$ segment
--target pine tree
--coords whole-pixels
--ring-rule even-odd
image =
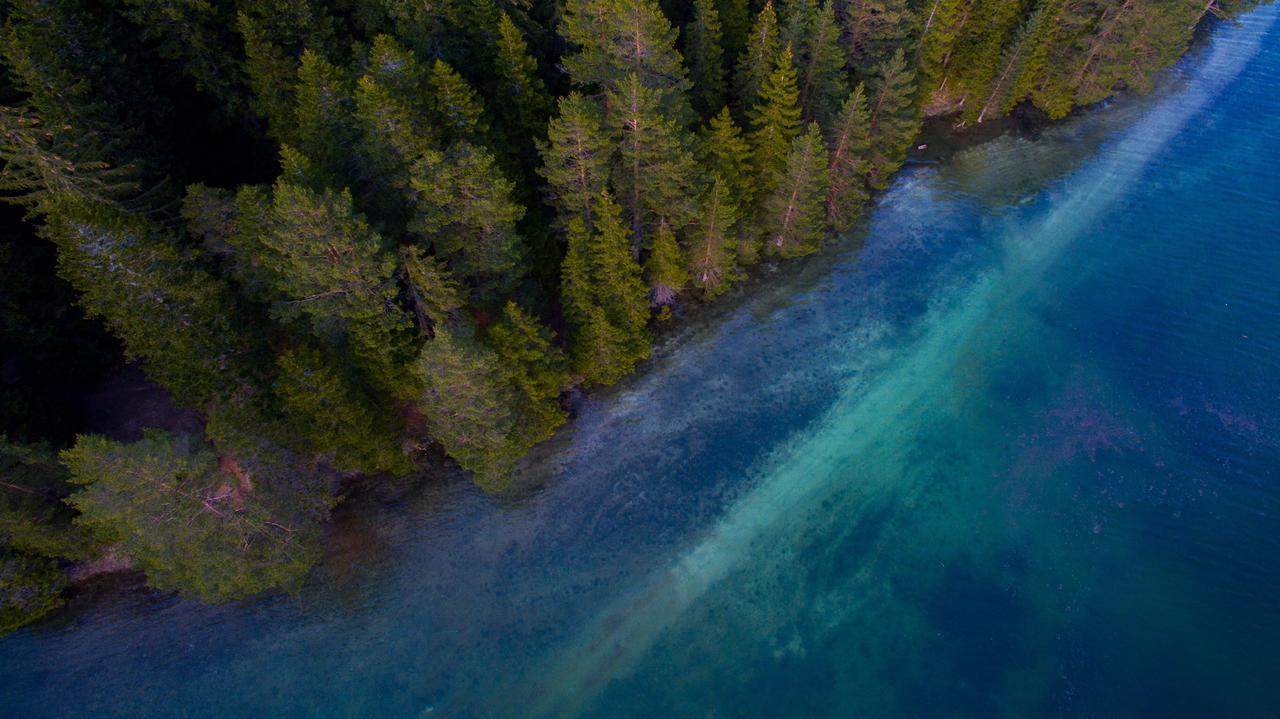
[[[561,350],[553,345],[550,331],[513,302],[508,301],[502,319],[489,330],[487,339],[506,370],[509,382],[523,394],[527,415],[532,418],[529,428],[532,441],[542,441],[568,418],[557,402],[561,391],[570,382],[567,361]]]
[[[429,81],[432,93],[431,107],[434,126],[440,130],[443,144],[461,141],[477,142],[482,139],[489,129],[481,99],[472,87],[446,62],[437,58],[431,69]]]
[[[685,261],[682,251],[670,226],[664,221],[659,224],[653,240],[653,247],[645,264],[645,274],[648,284],[651,305],[663,307],[665,311],[660,317],[665,317],[669,311],[668,306],[674,302],[676,295],[687,285],[688,278]]]
[[[827,0],[820,8],[812,6],[813,14],[808,23],[810,34],[804,39],[803,50],[798,64],[800,68],[800,100],[803,120],[827,124],[835,113],[841,100],[847,92],[844,51],[839,44],[840,31],[835,18],[834,0]]]
[[[810,123],[805,132],[794,140],[784,169],[773,183],[775,190],[768,198],[765,210],[766,252],[786,258],[809,254],[818,249],[825,230],[825,207],[828,159],[817,123]]]
[[[514,112],[499,113],[500,118],[512,117],[509,141],[525,143],[543,136],[551,107],[551,99],[544,84],[537,74],[537,65],[520,30],[506,12],[501,12],[498,30],[498,52],[496,62],[500,97],[512,103]]]
[[[908,146],[919,130],[919,116],[914,100],[914,74],[907,66],[903,52],[899,49],[891,61],[880,67],[872,84],[872,93],[870,102],[871,162],[870,181],[873,187],[884,187],[892,173],[898,169],[904,157]]]
[[[717,9],[722,24],[722,46],[726,58],[735,61],[746,47],[748,34],[751,28],[751,20],[748,0],[718,0]]]
[[[767,1],[754,20],[744,53],[738,60],[736,74],[737,107],[745,109],[754,107],[760,102],[762,89],[775,68],[782,48],[777,18],[771,0]]]
[[[537,440],[531,437],[520,413],[518,391],[506,381],[506,374],[497,354],[473,339],[469,328],[460,329],[438,328],[433,339],[423,345],[413,371],[425,388],[416,405],[425,419],[429,433],[458,464],[473,474],[473,480],[481,487],[492,490],[500,489],[516,462]]]
[[[295,0],[285,3],[264,1],[237,2],[236,27],[244,42],[244,70],[252,93],[251,104],[258,114],[267,120],[269,131],[280,142],[297,143],[294,89],[299,71],[299,59],[304,49],[310,48],[318,53],[330,49],[336,44],[332,20],[310,0]]]
[[[568,246],[562,272],[562,297],[565,316],[569,324],[571,354],[576,372],[589,384],[612,384],[630,372],[638,361],[648,357],[649,349],[647,289],[641,277],[641,269],[633,258],[628,233],[622,224],[620,210],[606,192],[598,199],[594,233],[588,230],[578,218],[570,220],[568,228]]]
[[[126,357],[142,365],[149,376],[163,384],[183,406],[200,406],[217,397],[233,393],[252,377],[258,337],[238,320],[243,316],[232,289],[205,271],[165,228],[111,206],[91,206],[67,200],[51,206],[45,233],[58,247],[58,273],[76,289],[87,315],[102,319],[113,334],[122,340]]]
[[[752,207],[755,181],[751,147],[726,106],[714,117],[703,131],[699,144],[698,157],[700,164],[708,173],[719,176],[733,205],[741,210]]]
[[[547,181],[549,198],[558,211],[562,225],[566,228],[572,219],[579,219],[586,230],[594,228],[595,203],[607,186],[608,172],[616,152],[616,144],[605,134],[598,109],[576,91],[560,99],[558,116],[551,121],[548,127],[548,141],[540,147],[544,165],[539,172]]]
[[[216,98],[220,110],[230,118],[241,115],[247,94],[246,78],[240,64],[225,60],[239,55],[238,39],[234,33],[235,19],[233,3],[188,2],[174,3],[167,0],[126,0],[122,13],[141,29],[143,38],[155,43],[160,56],[177,64],[194,83],[197,89]]]
[[[829,185],[826,203],[828,225],[839,233],[851,227],[868,195],[865,183],[870,167],[870,119],[863,85],[859,84],[846,100],[831,131],[829,140],[830,160],[828,171]]]
[[[419,327],[426,336],[431,337],[437,328],[455,324],[464,306],[461,289],[441,262],[414,245],[401,248],[399,274],[405,286],[408,301],[415,314]]]
[[[945,88],[942,83],[948,63],[955,49],[958,39],[974,0],[931,0],[923,12],[917,61],[919,79],[918,88],[923,100],[945,107]]]
[[[414,212],[409,228],[410,232],[434,248],[436,256],[446,261],[456,275],[467,279],[481,287],[503,287],[516,279],[515,269],[520,258],[521,242],[515,224],[524,216],[524,209],[511,198],[515,186],[501,175],[490,152],[464,142],[452,146],[447,156],[437,152],[427,152],[412,168],[410,182],[410,199]]]
[[[395,305],[394,258],[383,249],[382,240],[355,211],[349,193],[318,192],[281,181],[274,187],[269,230],[261,236],[262,265],[270,274],[274,300],[272,313],[283,321],[305,320],[313,336],[335,348],[350,350],[357,365],[380,391],[394,397],[406,395],[409,391],[398,368],[404,364],[409,317]]]
[[[841,9],[844,29],[843,38],[849,65],[861,77],[867,77],[880,65],[890,59],[896,50],[905,50],[913,33],[913,19],[906,0],[845,0]]]
[[[563,65],[575,85],[589,92],[604,93],[615,89],[633,74],[645,88],[656,91],[663,114],[684,126],[694,119],[687,96],[690,86],[680,53],[675,48],[677,35],[655,0],[569,0],[560,29],[562,36],[577,50],[563,57]]]
[[[659,94],[643,86],[638,77],[632,75],[618,85],[617,90],[609,93],[607,101],[609,112],[607,117],[610,127],[619,138],[619,149],[611,175],[613,187],[618,192],[635,248],[648,248],[652,240],[651,234],[663,221],[675,227],[683,227],[695,213],[697,167],[691,152],[691,138],[661,112]]]
[[[312,451],[326,458],[333,467],[344,472],[375,473],[385,471],[401,474],[408,472],[413,466],[400,451],[400,428],[396,423],[397,415],[385,411],[378,400],[353,383],[341,369],[342,359],[306,347],[301,347],[289,351],[277,358],[279,370],[275,388],[291,426],[298,428],[311,444]]]
[[[1002,115],[1008,113],[1017,103],[1030,94],[1040,76],[1044,61],[1058,28],[1058,19],[1064,7],[1064,0],[1043,0],[1026,20],[1002,55],[999,72],[976,119],[980,123],[993,113]]]
[[[724,53],[722,46],[720,18],[713,0],[695,0],[693,19],[684,27],[684,46],[690,68],[690,74],[693,85],[693,105],[702,117],[708,117],[724,104],[727,90],[725,80]]]
[[[342,70],[309,49],[301,56],[296,94],[296,144],[292,146],[309,159],[323,185],[345,185],[350,174],[348,150],[355,140],[356,133],[351,121],[354,113],[353,92]]]
[[[737,277],[737,271],[735,266],[736,244],[734,240],[738,218],[738,209],[732,198],[728,183],[714,173],[711,184],[704,195],[698,223],[690,229],[688,259],[689,276],[693,285],[702,290],[705,297],[713,297],[724,292]]]
[[[120,553],[145,572],[149,586],[213,602],[249,596],[270,588],[298,586],[319,555],[319,530],[328,513],[328,497],[314,503],[314,488],[297,488],[316,472],[303,466],[279,471],[291,479],[297,492],[273,491],[272,483],[234,472],[217,454],[191,437],[150,431],[138,442],[126,444],[86,435],[62,455],[74,482],[85,487],[68,500],[81,514],[78,521],[106,542],[117,544]]]
[[[801,118],[795,72],[793,68],[791,48],[787,46],[775,59],[774,69],[761,88],[760,99],[750,114],[754,130],[751,135],[756,167],[757,197],[769,196],[774,187],[773,182],[786,165],[792,142],[800,134]]]
[[[973,122],[981,111],[999,72],[1002,52],[1017,29],[1022,9],[1021,3],[1007,0],[977,0],[970,14],[971,20],[966,23],[945,76],[948,92],[959,106],[962,122]]]

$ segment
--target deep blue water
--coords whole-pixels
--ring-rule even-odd
[[[816,257],[787,268],[667,341],[643,375],[589,402],[573,427],[538,453],[508,493],[488,497],[457,477],[386,483],[341,513],[326,560],[302,593],[213,608],[135,589],[79,599],[69,611],[0,640],[0,716],[755,717],[1280,717],[1280,99],[1280,27],[1268,7],[1222,28],[1144,98],[1124,98],[1027,138],[1010,135],[961,152],[943,165],[913,165],[883,197],[865,228]]]

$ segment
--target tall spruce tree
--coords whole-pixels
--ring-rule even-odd
[[[739,276],[736,266],[737,244],[735,240],[739,210],[732,198],[728,184],[719,175],[713,175],[711,183],[704,195],[698,222],[689,231],[689,249],[687,253],[688,275],[693,286],[701,289],[705,297],[713,297],[724,292]]]
[[[914,74],[907,64],[903,53],[900,49],[890,61],[879,67],[871,85],[872,90],[870,102],[871,156],[870,181],[873,187],[884,187],[892,173],[897,170],[904,158],[908,146],[919,130],[919,115],[914,99]]]
[[[619,139],[619,148],[611,175],[613,185],[624,211],[634,246],[638,249],[651,247],[654,232],[661,223],[682,228],[695,214],[697,168],[691,152],[691,139],[677,124],[662,113],[659,94],[643,85],[637,76],[630,75],[607,98],[609,126]]]
[[[859,84],[846,100],[829,134],[830,163],[828,170],[829,185],[826,203],[828,225],[837,232],[847,230],[856,218],[862,205],[867,199],[866,179],[870,168],[870,119],[863,85]]]
[[[540,147],[544,165],[539,172],[547,182],[549,198],[558,211],[562,227],[567,227],[572,218],[580,220],[584,229],[589,231],[594,227],[595,205],[603,191],[607,189],[608,175],[618,146],[603,130],[600,112],[596,105],[574,91],[558,102],[558,115],[548,125],[548,141]]]
[[[759,101],[750,113],[753,129],[751,136],[756,168],[757,197],[767,197],[775,187],[774,183],[786,165],[792,142],[801,132],[801,111],[791,48],[786,46],[775,59],[774,69],[761,88]]]
[[[775,188],[767,199],[764,215],[765,249],[770,254],[786,258],[809,254],[818,249],[825,230],[824,223],[828,160],[820,130],[816,123],[810,123],[805,132],[794,140],[784,168],[772,184]]]
[[[803,121],[816,121],[826,125],[838,109],[840,103],[847,92],[844,52],[839,43],[840,31],[836,21],[834,0],[827,0],[820,6],[810,5],[811,16],[807,24],[810,33],[803,39],[802,51],[798,58],[801,109]]]
[[[734,206],[743,211],[753,206],[755,181],[751,147],[726,106],[703,130],[698,147],[698,159],[703,169],[711,175],[718,175]]]
[[[526,210],[511,198],[515,186],[501,175],[491,152],[464,142],[455,144],[447,155],[434,151],[426,153],[411,169],[409,196],[414,213],[410,221],[409,231],[422,241],[430,244],[439,258],[446,261],[455,275],[485,289],[508,286],[518,278],[517,269],[523,247],[516,226]]]
[[[571,219],[568,226],[568,246],[562,272],[562,299],[565,317],[570,327],[570,352],[575,370],[587,384],[613,384],[632,370],[637,362],[649,356],[650,340],[646,325],[648,317],[647,289],[641,277],[641,267],[634,261],[627,230],[622,223],[620,209],[607,193],[602,193],[597,203],[594,231],[588,230],[578,218]]]
[[[692,99],[695,110],[705,119],[724,105],[726,98],[725,65],[720,18],[714,0],[695,0],[692,20],[684,26],[683,42],[690,69],[690,77],[693,85]]]
[[[754,19],[744,52],[737,60],[735,81],[736,87],[736,107],[746,110],[755,106],[760,102],[762,89],[775,68],[779,54],[782,49],[777,17],[771,0],[766,0],[765,4]]]
[[[726,58],[732,62],[736,60],[746,47],[747,37],[750,31],[751,19],[748,0],[718,0],[716,8],[721,21],[722,31],[722,45]]]
[[[507,141],[518,145],[540,139],[544,134],[551,109],[551,99],[543,82],[538,75],[537,62],[531,54],[523,34],[505,11],[500,14],[496,65],[500,96],[504,102],[511,102],[510,111],[497,114],[497,118],[509,127]]]
[[[907,0],[844,0],[839,14],[843,19],[843,38],[849,65],[862,78],[868,78],[879,65],[890,60],[896,50],[905,50],[912,33],[913,18]]]

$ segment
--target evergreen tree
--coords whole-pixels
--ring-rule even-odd
[[[891,61],[880,67],[872,84],[870,107],[871,162],[870,181],[873,187],[885,187],[890,176],[901,164],[908,146],[919,130],[919,116],[914,100],[914,74],[907,65],[903,53],[898,50]]]
[[[786,47],[776,58],[774,69],[761,88],[759,103],[752,109],[751,118],[754,129],[751,136],[756,167],[757,187],[757,197],[766,197],[773,191],[775,179],[786,165],[792,142],[800,134],[801,122],[801,112],[798,102],[798,92],[790,47]]]
[[[280,181],[273,192],[269,230],[262,235],[263,267],[270,272],[274,316],[284,321],[305,320],[312,335],[335,348],[350,350],[356,363],[379,390],[394,397],[411,393],[398,368],[404,363],[409,319],[395,304],[394,258],[383,249],[382,240],[354,210],[349,193],[318,192]]]
[[[999,72],[1002,52],[1017,29],[1022,9],[1021,3],[1004,0],[976,0],[969,21],[965,23],[962,35],[958,41],[944,80],[948,88],[947,94],[955,98],[954,105],[959,106],[962,122],[973,122],[981,111]]]
[[[961,31],[966,23],[974,0],[931,0],[926,7],[921,25],[917,62],[919,79],[919,91],[925,100],[936,106],[945,107],[945,87],[941,84]]]
[[[746,47],[748,35],[751,29],[751,20],[748,0],[719,0],[717,4],[717,11],[721,21],[722,31],[722,45],[724,53],[727,58],[736,60]]]
[[[658,93],[643,86],[638,77],[631,75],[608,94],[609,124],[620,140],[616,162],[611,173],[614,187],[620,196],[635,248],[648,248],[652,240],[651,234],[662,222],[682,228],[693,216],[697,168],[690,149],[691,141],[681,129],[661,112]]]
[[[771,0],[767,1],[754,20],[744,53],[737,61],[736,80],[737,106],[744,109],[754,107],[760,102],[762,89],[775,68],[782,48],[781,44],[777,17]]]
[[[738,220],[738,209],[732,198],[728,183],[714,174],[711,184],[704,196],[698,222],[690,231],[688,258],[688,274],[693,285],[702,290],[705,297],[713,297],[722,293],[737,279],[736,259],[735,227]]]
[[[481,99],[471,86],[445,61],[437,59],[432,66],[429,80],[432,93],[431,107],[434,126],[440,130],[444,144],[461,141],[475,142],[483,138],[489,129]]]
[[[754,172],[751,147],[734,121],[727,106],[714,117],[703,131],[699,143],[697,156],[701,166],[710,174],[719,176],[732,203],[737,209],[751,208],[754,197]]]
[[[313,349],[302,347],[283,354],[277,359],[279,370],[276,391],[283,404],[285,417],[306,436],[316,454],[326,457],[331,466],[343,472],[375,473],[381,471],[405,474],[412,466],[399,449],[400,429],[395,421],[396,415],[385,410],[376,399],[354,385],[340,369],[340,358],[327,356]]]
[[[817,121],[826,124],[835,113],[841,100],[847,92],[844,53],[839,44],[840,31],[836,21],[834,0],[827,0],[820,8],[811,4],[811,16],[807,24],[810,33],[804,38],[799,62],[801,87],[800,98],[802,117],[805,121]]]
[[[244,43],[244,71],[252,92],[251,105],[267,122],[271,134],[281,142],[297,143],[294,87],[299,74],[300,56],[307,47],[319,52],[330,49],[335,42],[332,20],[310,0],[293,0],[285,3],[251,0],[237,3],[236,27]]]
[[[843,19],[844,32],[843,37],[849,65],[861,76],[867,77],[881,64],[890,60],[896,50],[905,50],[912,35],[913,18],[906,0],[844,0],[840,14]],[[1009,0],[996,0],[1003,3]]]
[[[314,52],[308,50],[301,56],[296,94],[296,143],[293,147],[307,157],[322,184],[328,186],[345,184],[350,174],[348,160],[350,147],[355,139],[355,130],[351,122],[354,110],[353,93],[343,71]]]
[[[526,143],[543,136],[551,108],[551,99],[544,84],[537,74],[537,63],[530,53],[524,36],[507,13],[502,12],[498,28],[498,51],[496,68],[498,75],[500,97],[512,104],[513,112],[499,113],[500,118],[512,118],[508,141]]]
[[[563,36],[576,50],[564,57],[563,64],[574,84],[587,91],[604,93],[615,89],[633,74],[645,88],[656,91],[663,114],[684,126],[693,119],[686,92],[691,88],[680,53],[675,48],[677,34],[655,0],[569,0],[560,29]]]
[[[816,123],[810,123],[806,131],[794,140],[784,169],[772,184],[776,188],[768,198],[765,210],[766,252],[786,258],[809,254],[818,249],[825,230],[824,213],[828,182],[827,177],[828,157],[822,142],[821,132]]]
[[[568,227],[568,246],[562,272],[562,300],[566,319],[570,327],[570,347],[575,371],[589,384],[612,384],[630,372],[638,361],[649,355],[647,290],[641,276],[641,269],[633,258],[628,233],[622,224],[620,210],[606,192],[598,199],[594,231],[589,231],[577,217],[570,220]]]
[[[687,284],[688,276],[682,251],[670,226],[664,221],[659,224],[655,235],[652,249],[645,264],[645,274],[648,284],[651,305],[664,307],[664,311],[659,317],[665,317],[669,311],[668,307],[674,302],[676,296]]]
[[[724,104],[727,90],[725,80],[724,53],[722,46],[720,18],[713,0],[695,0],[693,18],[684,28],[684,46],[688,59],[693,87],[693,105],[702,117],[708,117]]]
[[[1043,0],[1030,15],[1003,54],[999,71],[975,122],[982,122],[992,113],[1006,114],[1021,100],[1029,95],[1041,73],[1044,61],[1058,28],[1058,19],[1064,7],[1064,0]]]
[[[317,494],[290,494],[286,501],[271,491],[271,484],[231,470],[215,453],[190,437],[151,431],[139,443],[123,444],[92,436],[81,437],[74,448],[62,454],[74,482],[84,486],[69,501],[81,514],[79,521],[105,542],[118,544],[121,553],[146,572],[148,584],[160,590],[173,590],[211,602],[249,596],[274,587],[296,587],[319,555],[319,526],[328,513],[327,498],[298,508],[300,498]],[[286,471],[292,475],[310,471],[300,467]]]
[[[830,153],[830,162],[828,170],[829,185],[826,203],[828,225],[837,232],[846,231],[852,224],[868,195],[865,183],[870,167],[870,120],[864,88],[860,83],[847,98],[830,133],[829,145]]]
[[[448,455],[473,474],[473,480],[483,488],[498,490],[516,462],[535,442],[517,409],[519,400],[517,390],[507,382],[504,369],[495,353],[469,336],[469,332],[437,327],[434,338],[423,346],[413,371],[425,388],[417,403],[418,409],[426,419],[428,431],[441,445]]]
[[[540,441],[550,436],[568,417],[557,402],[561,391],[570,381],[567,362],[562,351],[553,345],[550,331],[512,301],[505,306],[502,320],[490,329],[487,336],[488,341],[506,370],[509,380],[523,395],[527,415],[532,421],[528,424],[532,441]]]
[[[429,152],[413,166],[410,181],[410,200],[415,211],[409,229],[416,236],[434,248],[436,256],[448,262],[454,273],[482,287],[506,286],[518,276],[514,273],[520,257],[521,243],[516,227],[525,210],[512,199],[513,184],[501,175],[490,152],[464,142],[452,146],[447,156],[437,152]]]
[[[603,131],[599,110],[576,91],[559,100],[559,114],[549,123],[547,143],[541,146],[543,165],[540,172],[547,182],[549,198],[558,211],[561,223],[566,227],[573,218],[580,220],[584,229],[589,231],[594,227],[595,203],[607,186],[608,173],[616,151],[616,145]]]

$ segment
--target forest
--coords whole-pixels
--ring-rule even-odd
[[[142,571],[151,586],[213,603],[298,586],[319,556],[321,536],[346,478],[400,475],[447,457],[487,490],[500,490],[520,458],[568,421],[573,391],[619,382],[648,357],[655,329],[780,261],[817,252],[825,238],[849,231],[903,163],[925,119],[967,129],[1017,111],[1052,121],[1120,91],[1140,92],[1185,52],[1200,26],[1244,9],[1209,0],[571,0],[7,0],[0,4],[0,193],[7,202],[0,256],[0,632],[28,623],[60,605],[75,567],[108,557]],[[149,430],[135,443],[79,433],[68,398],[126,364],[138,368],[201,419],[202,433]]]

